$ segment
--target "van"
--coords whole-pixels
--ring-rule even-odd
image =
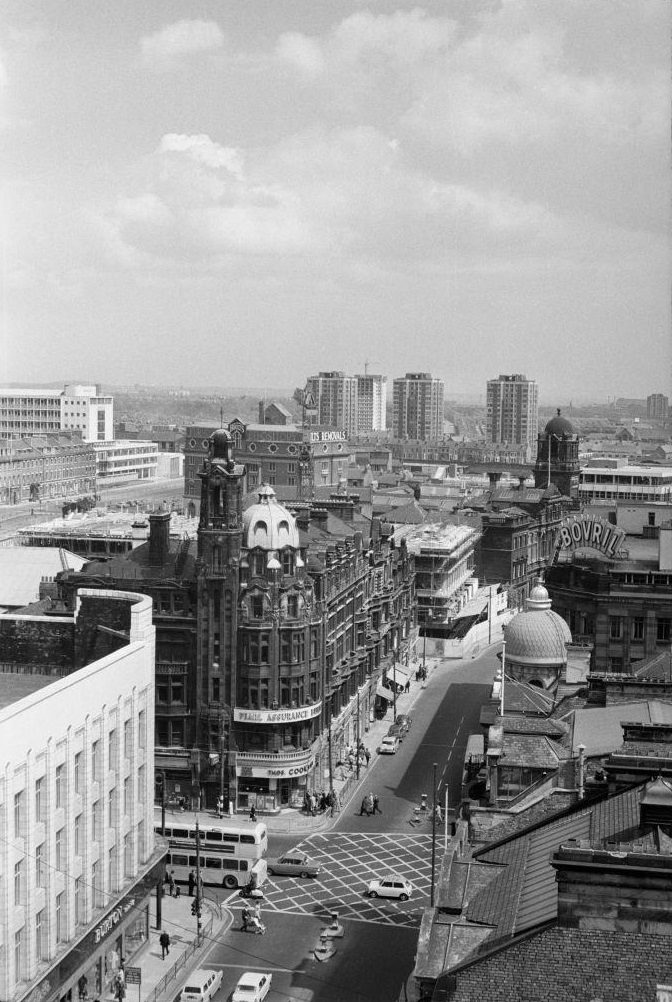
[[[180,995],[180,1002],[209,1002],[221,986],[222,978],[222,972],[208,969],[197,969],[191,974]]]

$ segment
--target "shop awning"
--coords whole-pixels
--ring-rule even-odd
[[[392,690],[384,686],[379,682],[376,689],[376,695],[380,697],[389,701],[393,701],[393,695]]]
[[[405,685],[409,678],[409,672],[397,666],[396,669],[387,669],[387,679],[391,681],[395,679],[398,686],[400,684]]]

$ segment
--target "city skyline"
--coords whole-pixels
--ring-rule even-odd
[[[661,2],[463,2],[315,4],[304,0],[257,6],[237,2],[121,1],[113,11],[76,0],[64,7],[40,0],[4,4],[0,48],[0,105],[7,152],[4,160],[3,297],[0,379],[18,384],[81,380],[110,384],[294,386],[321,369],[401,375],[404,371],[430,371],[445,382],[446,395],[484,396],[486,382],[499,372],[529,372],[545,401],[670,393],[669,212],[669,8]]]

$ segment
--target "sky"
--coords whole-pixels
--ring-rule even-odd
[[[445,380],[446,395],[484,395],[486,379],[518,371],[539,382],[541,402],[672,393],[670,314],[670,6],[667,0],[369,0],[1,0],[0,5],[0,235],[1,243],[0,382],[76,381],[184,386],[298,386],[322,369],[397,375],[424,370]]]

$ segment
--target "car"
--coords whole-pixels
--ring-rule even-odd
[[[398,737],[394,736],[384,736],[378,749],[378,754],[395,754],[399,748],[400,742]]]
[[[402,739],[403,741],[404,731],[399,724],[393,723],[389,728],[387,734],[388,737],[397,737],[401,743]]]
[[[191,973],[180,994],[180,1002],[208,1002],[220,988],[222,980],[223,972],[210,969],[197,969]]]
[[[402,728],[405,735],[410,729],[412,721],[411,717],[405,714],[398,714],[395,719],[395,724]]]
[[[277,858],[267,860],[269,875],[285,875],[298,876],[302,878],[313,877],[317,877],[322,869],[321,865],[312,860],[308,855],[302,852],[294,851],[285,854]]]
[[[407,879],[400,875],[396,874],[387,874],[379,878],[376,878],[369,882],[366,894],[372,898],[390,898],[405,901],[409,899],[413,892],[413,886]]]
[[[239,979],[232,995],[231,1002],[262,1002],[266,997],[270,989],[272,978],[271,973],[245,972]]]

